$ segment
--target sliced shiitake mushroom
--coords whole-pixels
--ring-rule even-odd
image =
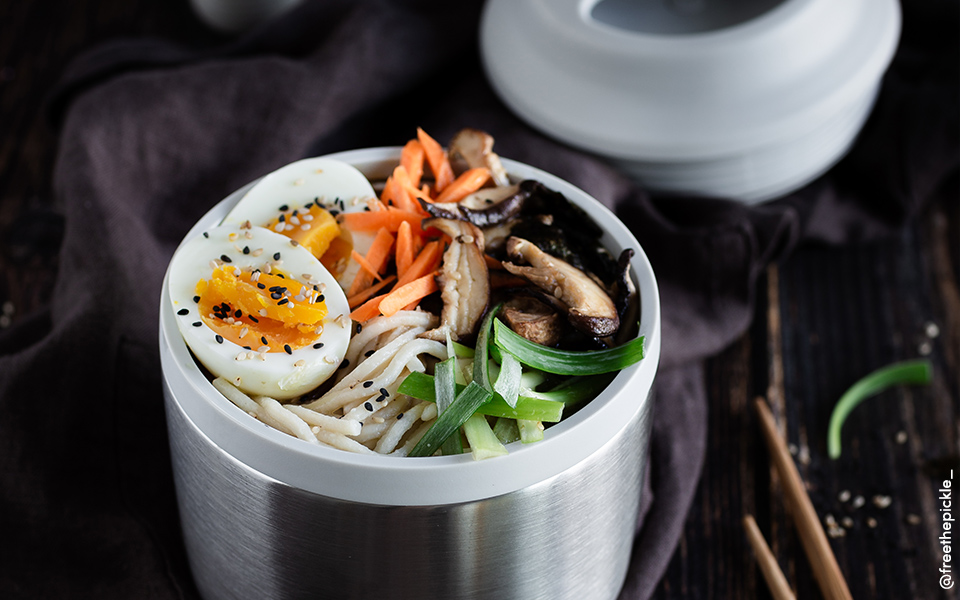
[[[469,128],[465,128],[457,133],[449,145],[448,154],[455,172],[459,173],[471,168],[486,167],[490,172],[494,183],[498,186],[505,186],[509,184],[509,180],[498,155],[492,151],[494,140],[492,136],[480,130]]]
[[[556,310],[544,303],[531,297],[518,296],[510,299],[504,303],[498,316],[515,332],[532,342],[547,346],[553,346],[557,344],[563,331],[563,324],[561,316]]]
[[[530,186],[526,186],[527,181],[517,185],[509,185],[483,189],[467,196],[459,202],[439,203],[430,203],[420,198],[420,204],[431,216],[449,219],[465,220],[482,229],[499,226],[519,215],[525,201],[530,195]]]
[[[490,295],[488,271],[484,255],[484,238],[481,230],[468,222],[454,219],[430,218],[422,222],[423,228],[433,227],[451,236],[451,243],[444,253],[441,273],[437,278],[443,303],[440,326],[421,335],[441,342],[447,338],[445,332],[449,331],[452,339],[456,341],[472,335],[487,307]]]
[[[587,274],[564,261],[546,253],[529,241],[512,235],[507,241],[506,248],[508,256],[515,261],[527,264],[522,265],[507,261],[502,265],[510,272],[526,279],[543,291],[542,298],[565,310],[569,322],[578,330],[598,338],[612,335],[618,331],[620,322],[617,309],[607,292]]]

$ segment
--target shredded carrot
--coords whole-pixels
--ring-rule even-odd
[[[443,189],[434,201],[438,203],[457,202],[465,197],[481,188],[490,178],[490,172],[485,167],[481,167],[468,170],[464,172],[451,183]]]
[[[349,308],[354,309],[379,293],[383,289],[397,279],[397,275],[390,275],[379,282],[352,296],[348,297]]]
[[[433,172],[435,181],[434,188],[437,192],[441,192],[446,186],[453,182],[454,178],[453,170],[448,157],[442,146],[419,127],[417,133],[418,138],[423,148],[427,162]]]
[[[437,291],[438,287],[435,281],[435,272],[431,272],[402,286],[399,286],[389,293],[385,295],[379,305],[379,312],[386,316],[391,316],[401,309],[414,302],[417,302],[432,293]]]
[[[411,139],[403,148],[401,152],[400,164],[406,171],[413,186],[418,188],[423,171],[424,149],[418,139]]]
[[[402,277],[415,259],[416,251],[410,223],[405,221],[399,225],[397,233],[396,250],[396,263],[398,275]]]
[[[396,167],[391,178],[393,182],[394,188],[395,205],[402,210],[407,210],[413,212],[419,212],[425,215],[428,215],[421,207],[417,199],[422,194],[418,188],[412,184],[410,176],[405,168],[401,165]]]
[[[384,297],[381,295],[370,299],[360,306],[351,312],[350,316],[355,321],[362,323],[380,314],[379,310],[379,306]]]
[[[397,283],[397,287],[402,286],[435,270],[439,267],[442,261],[443,246],[441,242],[437,241],[433,241],[426,244],[412,264],[408,268],[404,274],[400,276]]]
[[[501,261],[487,254],[484,254],[484,258],[487,265],[488,269],[503,270],[504,268]]]
[[[354,250],[350,256],[359,263],[362,268],[355,277],[348,292],[348,296],[354,295],[371,285],[374,279],[381,280],[380,274],[384,269],[390,257],[394,242],[394,236],[384,228],[380,228],[377,233],[365,257],[361,256]]]
[[[383,227],[390,232],[396,232],[402,222],[406,221],[410,224],[412,231],[415,235],[423,235],[420,223],[424,216],[418,212],[405,211],[388,206],[385,210],[372,210],[368,212],[361,212],[347,213],[342,215],[344,226],[353,231],[376,231]]]

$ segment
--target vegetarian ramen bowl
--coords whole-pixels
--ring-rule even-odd
[[[479,206],[436,189],[444,176],[425,158],[417,184],[398,178],[398,166],[409,160],[406,147],[356,150],[294,163],[244,187],[214,206],[185,237],[164,279],[160,319],[160,345],[172,458],[183,534],[193,575],[204,598],[615,598],[625,579],[637,516],[651,424],[651,393],[660,353],[659,295],[650,263],[630,231],[600,203],[558,177],[514,161],[496,158],[496,174],[462,188]],[[612,298],[622,335],[585,308],[566,312],[575,301],[558,288],[554,295],[524,289],[517,279],[536,280],[537,252],[504,234],[501,249],[478,259],[468,246],[496,243],[496,225],[470,214],[507,201],[535,181],[550,202],[570,202],[577,216],[596,224],[600,243],[626,281],[632,303],[618,302],[616,288],[589,274]],[[560,364],[579,352],[585,375],[572,375],[517,348],[533,336],[509,309],[529,310],[529,298],[563,319],[557,335],[536,341]],[[415,212],[418,195],[423,218],[328,235],[327,246],[317,253],[313,238],[289,234],[330,223],[316,211],[321,206],[345,230],[382,210]],[[272,295],[257,305],[234,289],[246,283]],[[297,332],[258,326],[291,315],[296,310]],[[475,168],[452,161],[447,187]],[[482,263],[487,286],[470,273]],[[370,186],[374,200],[351,192]],[[402,228],[423,236],[411,245]],[[482,231],[457,229],[461,220]],[[330,257],[318,263],[308,251]],[[317,194],[314,184],[334,187]]]

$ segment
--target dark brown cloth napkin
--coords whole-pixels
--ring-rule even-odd
[[[904,38],[873,115],[851,154],[827,175],[790,197],[755,207],[714,200],[652,197],[600,160],[564,146],[522,124],[498,101],[484,78],[477,55],[478,2],[356,2],[310,1],[248,36],[211,51],[198,52],[156,40],[121,40],[77,58],[52,101],[52,113],[62,127],[54,187],[65,221],[58,277],[49,307],[0,335],[0,548],[0,595],[9,598],[196,598],[179,533],[163,410],[157,334],[161,279],[172,251],[190,226],[221,197],[258,176],[304,156],[362,147],[402,144],[420,126],[442,141],[464,125],[484,129],[496,136],[498,152],[564,177],[616,210],[637,235],[658,274],[663,304],[663,345],[643,514],[622,599],[639,600],[652,595],[675,549],[699,479],[706,439],[707,406],[702,362],[741,335],[751,322],[756,281],[766,267],[805,240],[842,243],[888,235],[929,202],[953,198],[958,162],[956,4],[931,1],[905,6]]]

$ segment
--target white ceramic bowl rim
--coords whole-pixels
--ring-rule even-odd
[[[220,394],[198,368],[177,329],[164,278],[160,320],[161,360],[168,399],[212,442],[241,463],[277,481],[332,498],[382,505],[434,505],[475,501],[519,490],[556,476],[601,448],[647,407],[660,355],[660,317],[659,294],[651,265],[635,237],[608,209],[579,189],[551,174],[505,158],[504,165],[512,176],[537,179],[586,209],[606,233],[602,242],[614,252],[629,247],[635,250],[632,266],[641,300],[640,334],[645,336],[645,358],[638,364],[620,372],[611,384],[596,398],[572,416],[549,428],[543,441],[533,444],[511,443],[509,456],[474,462],[470,455],[420,458],[360,455],[310,444],[273,429],[250,417]],[[400,147],[361,149],[328,156],[352,164],[374,179],[384,172],[384,165],[399,160]],[[252,184],[247,185],[217,204],[189,231],[186,240],[217,224]]]

